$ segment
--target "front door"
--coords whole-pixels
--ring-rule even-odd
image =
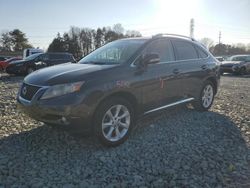
[[[160,62],[156,64],[151,64],[147,66],[140,76],[142,92],[142,97],[143,101],[144,111],[152,110],[153,109],[167,104],[172,102],[175,95],[175,91],[173,87],[175,87],[174,80],[172,79],[173,73],[171,69],[170,70],[171,65],[169,63],[174,61],[174,56],[172,46],[169,40],[165,39],[157,39],[148,44],[143,51],[142,56],[146,54],[157,53],[160,57]]]

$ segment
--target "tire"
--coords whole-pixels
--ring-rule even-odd
[[[29,74],[30,74],[35,71],[35,69],[31,67],[27,68],[27,69],[26,73]]]
[[[199,97],[199,98],[194,101],[193,106],[196,110],[203,112],[204,111],[208,111],[212,105],[214,100],[215,91],[215,87],[213,83],[212,82],[207,80],[204,84],[200,92]]]
[[[241,67],[239,71],[240,76],[241,75],[245,75],[246,73],[246,68],[245,67]]]
[[[94,130],[96,135],[102,144],[106,146],[112,147],[117,146],[121,144],[126,141],[133,127],[135,119],[135,115],[134,110],[131,104],[126,100],[122,98],[117,97],[113,97],[113,98],[108,99],[102,103],[101,104],[97,109],[94,118]]]

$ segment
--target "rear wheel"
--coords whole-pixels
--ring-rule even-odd
[[[199,111],[207,111],[212,105],[214,98],[215,93],[215,89],[214,84],[210,81],[206,81],[204,84],[204,85],[200,93],[199,97],[193,104],[194,108],[198,110]]]
[[[95,132],[102,144],[106,145],[107,146],[116,146],[122,144],[128,137],[131,131],[134,121],[134,111],[132,105],[126,100],[122,98],[115,97],[107,100],[102,103],[98,108],[95,117]]]
[[[27,74],[29,74],[35,71],[35,69],[31,67],[30,66],[27,70]]]
[[[245,75],[246,73],[246,68],[245,67],[241,67],[239,72],[241,75]]]

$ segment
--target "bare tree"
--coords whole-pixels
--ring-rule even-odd
[[[113,26],[113,31],[118,34],[121,35],[122,34],[123,35],[125,30],[124,29],[120,23],[116,24]]]
[[[199,40],[201,41],[200,42],[205,46],[206,46],[207,49],[210,49],[213,45],[214,43],[212,39],[208,38],[203,38]]]

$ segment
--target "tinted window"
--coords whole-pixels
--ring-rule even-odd
[[[191,43],[184,41],[173,41],[173,44],[175,48],[176,56],[177,60],[184,60],[193,59],[197,59],[198,57],[197,53],[194,47]]]
[[[246,61],[247,56],[234,56],[236,57],[232,57],[232,61]]]
[[[199,57],[200,58],[204,58],[208,57],[208,55],[204,50],[197,46],[195,46],[196,49],[198,53]]]
[[[150,43],[146,48],[144,53],[148,54],[152,53],[156,53],[159,54],[160,58],[160,62],[165,62],[174,61],[174,58],[172,46],[170,42],[171,41],[165,40],[158,40]]]
[[[246,59],[246,61],[250,62],[250,56],[247,56]]]
[[[57,56],[57,54],[49,54],[49,59],[52,60],[59,59]]]

